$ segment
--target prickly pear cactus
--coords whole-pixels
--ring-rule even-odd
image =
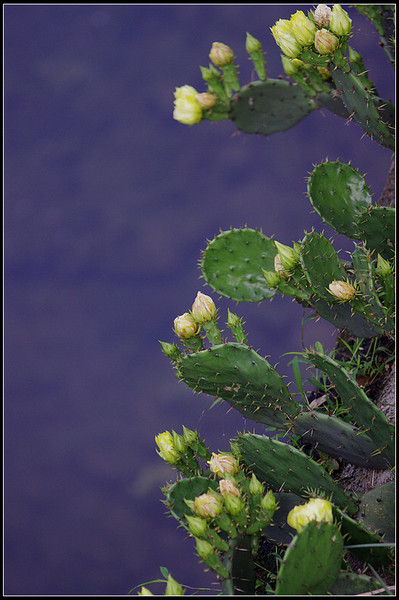
[[[219,326],[220,314],[212,298],[199,291],[191,309],[173,320],[178,343],[161,342],[163,353],[170,359],[178,379],[202,397],[210,397],[213,404],[222,400],[249,420],[265,427],[264,433],[240,432],[224,454],[211,453],[198,433],[183,427],[183,434],[165,432],[156,436],[159,455],[180,473],[180,479],[164,488],[166,508],[193,541],[198,558],[218,577],[225,595],[255,595],[259,588],[258,576],[267,581],[265,594],[288,595],[354,595],[388,588],[373,569],[389,574],[393,564],[394,528],[394,482],[361,493],[344,484],[336,472],[346,466],[391,475],[395,464],[394,427],[345,362],[324,353],[319,343],[296,354],[314,375],[310,381],[323,389],[323,402],[310,403],[297,370],[294,374],[299,392],[286,383],[275,367],[250,346],[242,318],[228,310],[227,327],[234,340],[229,340]],[[200,266],[205,283],[220,295],[237,302],[258,302],[272,299],[277,293],[289,297],[359,340],[392,339],[395,327],[394,314],[395,209],[391,206],[376,206],[364,176],[350,163],[325,161],[315,166],[307,179],[307,195],[313,208],[324,224],[353,241],[353,249],[344,261],[335,247],[336,241],[313,229],[289,248],[256,228],[232,228],[216,235],[202,252]],[[394,106],[379,96],[360,54],[348,44],[352,34],[352,21],[341,5],[319,5],[306,16],[301,10],[270,28],[273,36],[283,53],[282,64],[288,79],[268,77],[261,43],[247,32],[246,49],[259,80],[240,85],[233,49],[219,42],[212,45],[209,68],[200,67],[208,91],[199,94],[189,86],[176,89],[174,119],[190,125],[206,120],[230,119],[241,132],[268,136],[288,129],[322,106],[349,121],[355,121],[377,144],[394,150]],[[393,9],[390,5],[356,5],[357,10],[373,22],[389,59],[394,62]],[[265,567],[266,577],[256,570],[261,541],[278,553],[279,561],[273,571]],[[350,565],[356,560],[363,561],[364,571],[354,573]]]

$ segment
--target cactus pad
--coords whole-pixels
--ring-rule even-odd
[[[272,297],[276,292],[267,285],[261,270],[274,270],[274,258],[277,252],[273,241],[258,231],[248,228],[242,229],[233,229],[221,233],[210,242],[203,254],[201,265],[203,276],[207,283],[217,292],[223,296],[239,301],[257,302],[264,299]]]
[[[280,595],[324,595],[330,590],[338,574],[342,560],[343,544],[342,535],[334,524],[330,523],[311,521],[301,529],[292,541],[286,551],[278,573],[275,594]]]
[[[231,342],[214,346],[206,350],[187,355],[177,363],[178,376],[196,391],[216,396],[225,400],[246,417],[262,423],[285,428],[300,409],[299,405],[293,400],[283,379],[267,361],[246,345]]]
[[[331,494],[334,502],[352,513],[356,511],[357,507],[349,495],[345,493],[341,489],[328,474],[323,467],[301,451],[292,446],[268,437],[255,434],[243,434],[238,437],[236,442],[244,461],[260,480],[266,482],[274,490],[279,490],[283,488],[287,492],[292,492],[306,498],[308,496],[307,489],[312,488],[322,488],[327,496]]]
[[[331,226],[337,231],[354,239],[359,238],[354,223],[358,215],[367,208],[371,206],[372,198],[363,176],[350,165],[338,162],[326,162],[317,166],[311,174],[308,181],[307,191],[311,203],[316,212],[320,215],[324,222]]]
[[[241,88],[239,92],[231,102],[230,117],[239,130],[247,133],[269,135],[279,131],[284,131],[290,128],[300,121],[316,107],[314,100],[309,96],[297,85],[284,80],[270,78],[265,81],[257,81]]]

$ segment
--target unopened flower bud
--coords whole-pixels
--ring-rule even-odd
[[[233,516],[237,515],[241,512],[244,507],[244,502],[238,497],[234,495],[227,493],[224,497],[224,502],[226,511],[231,515],[233,515]]]
[[[204,560],[214,553],[214,550],[212,545],[208,542],[204,540],[198,539],[196,541],[196,549],[198,556]]]
[[[328,25],[331,17],[331,12],[332,14],[331,8],[324,4],[319,4],[316,8],[313,14],[314,20],[317,25],[321,27],[324,27]]]
[[[315,36],[314,45],[318,53],[322,55],[330,54],[335,51],[339,44],[339,40],[334,34],[324,28],[317,31]]]
[[[274,26],[270,28],[274,38],[277,44],[285,55],[291,58],[295,58],[301,53],[302,49],[302,45],[298,41],[293,32],[290,21],[285,19],[281,19],[276,22]]]
[[[383,258],[380,254],[378,254],[377,259],[377,264],[375,272],[379,276],[385,277],[393,272],[393,269],[388,261]]]
[[[167,462],[173,465],[177,463],[179,459],[179,452],[175,449],[173,441],[173,435],[168,431],[158,434],[155,438],[156,443],[158,446],[159,450],[158,454]]]
[[[198,101],[202,108],[206,110],[211,108],[215,105],[216,101],[216,96],[207,92],[203,92],[205,93],[200,93],[195,96],[196,100]]]
[[[239,463],[237,459],[231,455],[224,454],[220,454],[212,453],[211,460],[207,462],[209,463],[211,472],[223,478],[227,474],[233,475],[237,473],[239,469]]]
[[[279,254],[276,254],[274,260],[274,265],[276,274],[277,274],[285,279],[289,279],[290,273],[283,267],[280,256]]]
[[[329,29],[338,36],[342,36],[347,35],[351,32],[352,26],[352,21],[347,12],[338,4],[334,4],[333,7],[329,23]]]
[[[172,429],[173,444],[176,451],[180,453],[184,451],[185,451],[186,447],[183,436],[182,436],[178,434],[173,430]]]
[[[281,55],[281,58],[284,71],[289,78],[291,76],[298,72],[299,68],[304,65],[303,61],[297,58],[291,59],[284,55]]]
[[[222,510],[223,506],[222,501],[215,494],[209,493],[205,493],[195,498],[194,503],[194,510],[197,516],[208,518],[212,519],[218,516]]]
[[[174,330],[177,336],[182,339],[190,339],[198,333],[199,327],[198,323],[194,319],[190,313],[187,312],[175,318],[174,323]]]
[[[165,595],[174,595],[172,596],[180,595],[184,595],[184,592],[182,587],[176,580],[175,581],[169,573],[168,576],[167,583],[165,591]]]
[[[211,297],[204,294],[200,292],[198,292],[195,300],[192,306],[192,311],[191,313],[194,320],[198,323],[202,323],[211,321],[216,315],[216,307],[214,302]]]
[[[190,531],[196,538],[201,538],[204,534],[208,526],[206,519],[197,516],[193,516],[185,515],[187,520]]]
[[[298,10],[295,14],[292,15],[290,20],[292,31],[298,42],[303,46],[308,46],[313,44],[315,35],[317,29],[315,25],[303,12]]]
[[[255,474],[253,472],[249,486],[249,491],[252,495],[263,494],[264,492],[264,488],[262,484],[257,478]]]
[[[184,86],[176,88],[174,95],[175,96],[173,118],[178,121],[184,124],[191,125],[198,123],[202,120],[202,108],[196,97],[198,93],[196,89],[188,85],[184,85]]]
[[[223,67],[233,62],[234,60],[234,55],[233,51],[230,47],[223,43],[218,42],[214,42],[212,45],[211,50],[209,54],[210,59],[215,65],[219,67]]]
[[[298,531],[308,523],[312,521],[326,522],[333,523],[332,505],[327,500],[320,498],[313,498],[307,503],[302,505],[296,506],[288,513],[287,520],[288,525],[289,525]]]
[[[277,504],[273,493],[270,489],[262,499],[261,502],[261,506],[263,510],[273,511],[277,508]]]
[[[298,249],[298,244],[296,247],[292,248],[276,241],[275,244],[280,260],[282,266],[286,271],[290,271],[294,270],[299,261],[300,257]]]
[[[187,445],[189,445],[198,440],[198,433],[195,431],[191,430],[187,428],[184,425],[182,426],[183,430],[183,438]]]
[[[264,269],[262,269],[263,276],[270,287],[277,287],[281,279],[281,275],[280,274],[277,270],[273,271],[267,271]]]
[[[317,67],[318,72],[321,76],[324,81],[331,79],[331,73],[328,68],[324,67]]]
[[[354,298],[356,291],[355,287],[349,283],[344,281],[338,281],[334,280],[329,284],[328,288],[329,292],[339,300],[343,302],[352,300]]]
[[[233,482],[227,479],[223,479],[219,481],[219,488],[220,492],[223,497],[227,494],[238,497],[240,496],[240,492],[239,490]]]
[[[143,586],[139,592],[138,591],[138,595],[145,595],[149,596],[150,595],[154,595],[149,589]]]
[[[246,51],[249,53],[258,52],[256,51],[262,50],[262,46],[260,41],[247,32],[246,37]]]

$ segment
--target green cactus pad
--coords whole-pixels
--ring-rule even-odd
[[[311,174],[308,181],[307,190],[310,202],[315,210],[327,224],[332,226],[336,231],[355,239],[359,237],[354,223],[359,214],[371,205],[372,197],[363,176],[350,165],[338,162],[326,162],[317,166]]]
[[[328,474],[323,467],[301,451],[292,446],[268,437],[255,434],[243,434],[238,437],[236,442],[240,450],[243,460],[261,481],[265,481],[274,490],[283,490],[307,498],[309,488],[322,488],[326,495],[332,495],[333,502],[352,513],[358,509],[352,498],[341,489]]]
[[[395,208],[379,206],[373,206],[357,216],[356,226],[360,239],[364,241],[369,249],[374,251],[375,255],[380,254],[385,260],[391,260],[395,254],[395,242],[396,238],[395,233]]]
[[[380,535],[383,535],[383,542],[395,542],[395,482],[391,481],[367,492],[362,496],[359,506],[359,512],[357,516],[358,519],[364,527]]]
[[[380,583],[374,578],[368,576],[347,571],[340,571],[332,587],[329,591],[329,594],[334,595],[355,595],[373,591],[381,587]]]
[[[381,99],[376,99],[374,95],[364,88],[354,72],[346,72],[340,68],[335,68],[331,72],[337,90],[342,93],[343,102],[353,118],[364,130],[371,138],[376,140],[380,144],[394,150],[395,146],[394,129],[394,124],[384,121],[376,105],[381,105]]]
[[[301,260],[304,271],[310,284],[320,298],[327,300],[332,300],[333,296],[329,293],[328,288],[329,284],[334,280],[344,280],[348,277],[346,271],[337,253],[333,247],[331,242],[322,235],[312,231],[306,235],[301,244]]]
[[[193,500],[198,496],[202,494],[207,493],[210,488],[216,491],[218,490],[218,482],[201,476],[184,478],[177,481],[169,487],[166,493],[167,504],[170,510],[171,515],[175,518],[188,530],[188,527],[184,515],[190,513],[190,510],[184,500]]]
[[[262,269],[269,270],[274,270],[274,258],[277,252],[273,241],[258,231],[249,228],[225,230],[209,243],[202,256],[201,267],[204,279],[214,290],[223,296],[242,302],[257,302],[275,295],[276,291],[268,286],[262,273]]]
[[[372,453],[375,448],[375,444],[369,436],[359,431],[359,429],[345,422],[341,419],[324,413],[310,411],[299,413],[295,419],[293,427],[295,434],[301,435],[302,439],[313,445],[319,450],[328,454],[333,457],[338,458],[355,465],[364,467],[366,464],[369,468],[380,469],[386,468],[386,458],[380,454],[373,456]]]
[[[280,595],[322,595],[327,593],[333,585],[339,571],[342,560],[343,544],[342,535],[335,525],[331,523],[311,521],[301,529],[292,541],[286,551],[278,573],[275,594]]]
[[[279,131],[284,131],[290,128],[300,121],[316,107],[315,101],[297,85],[284,80],[270,78],[265,81],[257,81],[241,88],[239,92],[231,101],[230,118],[241,131],[252,134],[270,135]]]
[[[177,362],[177,371],[179,378],[196,391],[201,392],[221,398],[225,400],[247,418],[263,423],[285,428],[301,408],[292,398],[283,379],[273,367],[267,361],[246,345],[232,342],[214,346],[206,350],[187,355]]]
[[[338,329],[345,328],[356,336],[366,338],[380,336],[383,332],[383,328],[365,319],[359,314],[354,312],[351,305],[346,303],[336,304],[317,298],[312,301],[313,307],[318,315],[334,325]]]
[[[395,22],[394,5],[366,4],[355,4],[354,6],[361,14],[370,19],[376,28],[380,36],[380,44],[386,53],[389,60],[394,67],[395,63]]]
[[[363,389],[359,387],[356,381],[340,364],[330,357],[314,351],[310,350],[307,353],[307,357],[313,364],[317,368],[327,374],[342,402],[346,407],[350,409],[350,414],[356,421],[359,427],[366,431],[367,435],[374,443],[374,451],[380,453],[382,458],[386,459],[386,467],[392,466],[395,461],[395,455],[394,432],[392,427],[388,423],[385,415],[367,396]],[[369,465],[366,459],[365,466]]]
[[[341,532],[345,540],[345,544],[350,552],[362,560],[370,563],[375,566],[386,565],[392,561],[392,552],[391,548],[380,543],[381,539],[377,534],[363,526],[360,520],[356,520],[341,510],[335,505],[333,508],[333,515],[340,525]]]

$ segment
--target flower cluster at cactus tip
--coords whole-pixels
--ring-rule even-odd
[[[327,500],[320,498],[312,498],[309,502],[303,505],[296,506],[288,513],[287,520],[288,525],[297,530],[298,532],[311,521],[326,522],[333,523],[332,506]]]
[[[301,10],[292,15],[290,19],[279,19],[271,29],[274,39],[286,57],[293,59],[297,58],[305,48],[309,48],[314,47],[320,55],[332,54],[340,44],[340,38],[349,35],[352,27],[350,18],[344,9],[340,5],[334,4],[332,10],[326,5],[318,5],[313,14],[311,12],[308,18]]]

